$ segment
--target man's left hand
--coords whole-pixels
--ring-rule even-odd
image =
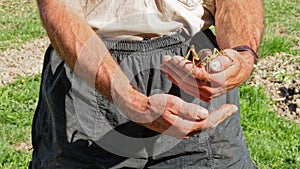
[[[252,55],[246,52],[238,52],[232,49],[227,49],[223,51],[215,58],[205,67],[201,66],[193,66],[192,62],[183,58],[182,56],[163,56],[163,63],[161,66],[161,70],[166,73],[169,79],[170,80],[189,95],[199,98],[207,102],[220,95],[227,92],[243,83],[247,79],[251,73],[253,69],[254,65],[254,60]]]

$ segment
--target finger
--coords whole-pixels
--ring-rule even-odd
[[[170,81],[178,86],[177,81],[174,79],[178,79],[178,77],[176,77],[177,75],[173,73],[172,72],[167,66],[163,65],[162,64],[160,68],[161,70],[161,71],[165,73],[167,76],[167,77]],[[171,77],[173,76],[169,74],[173,74],[175,78]]]
[[[200,72],[202,69],[202,67],[200,67],[194,66],[192,62],[188,60],[186,60],[179,56],[173,56],[166,65],[167,67],[175,73],[182,77],[184,77],[186,75],[192,74],[194,69],[197,68]]]
[[[203,121],[193,121],[185,119],[182,118],[175,115],[174,114],[172,118],[173,123],[168,129],[163,132],[165,134],[167,134],[177,138],[182,139],[182,138],[186,139],[190,137],[188,134],[192,131],[196,123],[204,124]]]
[[[175,73],[173,76],[168,75],[168,79],[178,86],[188,94],[195,97],[207,102],[211,101],[213,97],[214,98],[226,92],[227,89],[225,83],[226,80],[223,73],[214,74],[212,77],[218,80],[213,80],[212,84],[202,80],[194,79],[193,76],[188,76],[184,78],[183,80],[181,76],[180,76]],[[163,67],[164,71],[169,72],[171,71],[166,67]]]
[[[200,99],[206,102],[207,102],[211,101],[212,97],[211,96],[212,94],[208,92],[205,92],[201,90],[202,87],[199,88],[191,85],[187,83],[179,85],[178,84],[176,80],[175,79],[174,80],[172,76],[168,76],[168,79],[174,84],[177,86],[181,87],[182,90],[186,93],[192,96]]]
[[[169,61],[172,57],[168,55],[166,55],[162,57],[163,64],[164,63],[170,62]]]
[[[177,116],[179,115],[168,113],[163,113],[162,116],[156,119],[151,123],[144,124],[146,127],[160,133],[166,134],[180,139],[185,138],[187,134],[190,130],[189,131],[188,126],[190,126],[192,122],[193,121],[184,120],[179,117]]]
[[[196,79],[208,82],[211,82],[211,77],[210,77],[211,75],[203,68],[195,67],[193,71],[192,72],[193,75]]]
[[[227,78],[229,77],[226,77],[230,75],[228,74],[234,72],[230,69],[227,69],[227,70],[216,73],[207,72],[206,70],[202,69],[195,68],[193,74],[196,79],[203,79],[201,80],[209,82],[210,86],[209,87],[217,88],[220,87],[225,87]],[[209,85],[204,85],[207,86]]]
[[[192,96],[200,99],[207,102],[211,101],[212,99],[217,97],[227,92],[230,88],[221,86],[219,87],[213,87],[209,85],[205,85],[207,86],[202,86],[198,88],[197,88],[193,86],[186,87],[184,90],[186,93]]]
[[[194,85],[189,84],[191,83],[183,83],[187,81],[185,79],[184,81],[180,80],[178,81],[173,78],[173,77],[167,74],[167,78],[174,84],[179,87],[188,94],[192,96],[200,99],[206,102],[207,102],[211,101],[212,97],[211,98],[212,94],[213,93],[209,93],[210,90],[208,90],[210,85],[208,82],[198,81],[194,82],[198,84],[197,87]],[[165,67],[161,69],[164,71],[167,71],[168,68]],[[176,77],[178,75],[175,75],[175,78],[177,79],[181,77]],[[205,85],[205,90],[200,90],[204,87]],[[181,81],[181,84],[178,84],[178,82],[180,83]]]
[[[170,59],[170,62],[174,64],[174,65],[178,65],[179,63],[183,61],[184,62],[191,62],[188,60],[184,59],[184,57],[176,55],[174,56]]]
[[[183,82],[181,81],[186,81],[188,79],[189,79],[189,80],[189,81],[193,80],[195,84],[195,79],[192,78],[188,76],[190,75],[185,73],[187,72],[183,72],[182,70],[175,71],[173,70],[177,68],[172,67],[174,68],[172,68],[166,65],[162,65],[160,68],[163,72],[167,74],[169,79],[173,81],[172,82],[180,83],[181,86]],[[190,78],[192,79],[190,79],[189,78]]]
[[[188,94],[192,96],[200,99],[207,102],[211,101],[212,97],[210,96],[213,95],[206,90],[205,92],[200,89],[204,86],[208,88],[210,87],[210,83],[201,79],[200,80],[186,74],[181,73],[177,74],[176,72],[184,72],[180,70],[176,70],[174,73],[174,69],[176,69],[176,66],[170,66],[170,68],[166,65],[175,64],[176,64],[182,67],[186,66],[184,62],[186,61],[179,58],[172,59],[168,58],[164,60],[166,64],[161,65],[160,69],[165,73],[166,73],[169,80],[173,83],[178,86],[184,91]],[[192,69],[192,65],[188,65],[191,67]],[[166,63],[169,62],[171,63]],[[173,68],[172,70],[170,69]]]
[[[220,86],[222,87],[217,87],[203,86],[201,89],[202,92],[209,96],[210,97],[207,97],[211,99],[221,95],[222,94],[226,93],[227,92],[227,88]]]
[[[210,113],[208,118],[205,120],[205,124],[204,128],[213,128],[215,127],[222,122],[228,117],[234,113],[238,111],[238,109],[236,105],[230,104],[224,104],[219,108]]]
[[[179,83],[180,82],[181,82],[180,85],[183,83],[185,83],[193,86],[198,88],[199,87],[203,85],[209,85],[209,82],[205,80],[201,79],[196,79],[191,72],[193,69],[193,68],[192,64],[187,64],[191,62],[188,61],[187,63],[185,60],[180,62],[174,61],[178,64],[171,64],[173,63],[162,65],[161,68],[162,71],[170,76]],[[172,60],[169,61],[172,62]],[[200,69],[199,67],[198,69]]]
[[[177,86],[178,86],[177,81],[176,80],[172,78],[172,76],[167,75],[168,79],[174,84]]]
[[[185,60],[183,57],[179,56],[173,56],[172,58],[166,61],[167,60],[163,60],[163,63],[169,68],[174,71],[176,70],[172,68],[177,68],[176,71],[185,72],[184,74],[192,73],[191,72],[193,68],[193,65],[191,64],[192,62],[188,60]]]
[[[193,127],[193,129],[188,135],[187,133],[187,138],[202,131],[206,129],[213,128],[215,127],[222,122],[228,117],[234,113],[238,111],[238,107],[232,104],[224,104],[219,108],[210,113],[209,114],[208,118],[202,121],[196,122],[195,123]]]
[[[163,63],[160,67],[160,70],[169,76],[170,76],[175,73],[164,64]]]
[[[211,101],[212,97],[211,93],[203,91],[201,86],[201,88],[198,88],[194,86],[187,86],[189,87],[185,87],[184,89],[181,89],[186,93],[192,96],[200,99],[206,102],[207,102]]]
[[[173,56],[165,55],[167,56],[163,56],[162,60],[163,64],[169,66],[167,67],[178,66],[180,62],[192,62],[190,61],[185,59],[181,56],[176,56],[178,55]]]
[[[194,122],[190,121],[180,120],[181,126],[182,124],[185,128],[185,131],[190,131],[182,138],[188,138],[195,134],[196,134],[206,129],[213,128],[220,124],[222,122],[228,117],[232,115],[234,113],[238,111],[238,109],[236,105],[230,104],[224,104],[219,108],[210,113],[206,119],[205,120],[195,121]],[[177,124],[173,125],[176,126],[176,125]],[[182,137],[182,135],[179,136]]]
[[[233,63],[232,59],[229,58],[229,56],[221,55],[217,57],[212,60],[209,64],[209,68],[208,68],[210,73],[217,73],[223,71],[232,65]]]
[[[191,132],[193,129],[195,123],[202,123],[203,120],[199,121],[195,120],[189,120],[183,117],[181,112],[178,111],[178,113],[163,113],[160,118],[157,118],[154,122],[155,125],[150,125],[150,127],[153,127],[157,129],[158,124],[160,127],[160,129],[155,131],[176,137],[179,138],[187,138],[187,134]],[[179,107],[183,101],[180,99],[173,98],[172,103],[173,101],[175,105],[176,103],[176,107]]]
[[[204,108],[195,104],[189,103],[183,101],[181,110],[181,114],[183,118],[194,121],[201,120],[203,120],[207,118],[209,114],[207,109]]]

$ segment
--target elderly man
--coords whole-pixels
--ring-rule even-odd
[[[43,24],[51,41],[51,45],[46,52],[42,77],[39,102],[34,116],[32,128],[33,157],[29,168],[191,168],[256,168],[249,156],[244,141],[239,116],[239,104],[237,87],[245,81],[251,73],[257,60],[256,52],[259,48],[263,27],[263,12],[262,1],[228,0],[224,1],[204,0],[37,0]],[[209,28],[215,24],[216,38]],[[218,49],[221,51],[212,54],[213,49]]]

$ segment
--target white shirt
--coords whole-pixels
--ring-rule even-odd
[[[83,11],[83,14],[92,28],[99,30],[100,36],[111,37],[144,34],[144,33],[151,34],[165,35],[183,30],[187,32],[189,35],[193,35],[203,29],[208,27],[213,24],[213,18],[215,6],[215,0],[191,0],[81,0],[80,5]]]

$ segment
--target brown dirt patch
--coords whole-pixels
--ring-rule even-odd
[[[246,83],[253,86],[264,86],[266,90],[265,89],[266,94],[276,103],[273,106],[273,110],[281,117],[294,120],[295,122],[300,124],[300,56],[295,56],[284,53],[281,53],[274,56],[263,59],[260,60],[258,65],[251,77]]]
[[[31,42],[28,42],[24,44],[20,47],[16,47],[5,51],[0,51],[0,86],[5,84],[10,83],[16,80],[16,78],[21,77],[27,76],[34,75],[41,73],[44,53],[46,49],[49,44],[49,41],[47,37],[43,38],[37,39]]]

